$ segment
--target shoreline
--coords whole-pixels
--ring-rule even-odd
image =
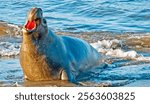
[[[89,42],[89,43],[98,42],[99,41],[100,46],[103,46],[101,48],[105,50],[110,50],[121,49],[125,51],[134,50],[141,54],[142,51],[144,53],[143,57],[146,53],[146,56],[150,57],[150,41],[149,43],[150,37],[150,33],[142,33],[144,34],[136,33],[126,33],[120,34],[108,32],[101,32],[103,31],[97,32],[83,32],[79,33],[67,32],[56,31],[56,34],[63,35],[71,36],[83,39]],[[14,49],[14,52],[18,52],[20,44],[22,40],[21,31],[21,26],[13,25],[15,24],[10,24],[6,22],[0,21],[0,46],[3,51],[3,49],[5,50],[2,54],[4,53],[5,54],[8,52],[12,53],[12,49]],[[21,82],[20,82],[20,76],[18,77],[18,75],[18,73],[12,73],[15,71],[11,69],[13,64],[17,62],[16,61],[12,62],[13,61],[9,61],[14,57],[17,57],[17,58],[14,58],[18,61],[18,55],[20,54],[14,54],[17,56],[0,56],[1,61],[0,59],[1,64],[4,64],[6,67],[5,67],[2,65],[1,67],[3,68],[1,72],[0,73],[3,73],[5,69],[7,67],[8,69],[11,73],[13,75],[11,76],[7,76],[11,78],[14,75],[15,77],[13,78],[16,78],[17,76],[19,81],[15,83],[16,80],[11,81],[6,79],[6,83],[2,81],[0,81],[0,86],[5,86],[5,84],[11,87],[19,86],[32,86],[36,87],[41,86],[48,87],[64,86],[62,87],[78,86],[70,83],[69,83],[57,81],[48,82],[44,82],[43,84],[40,82],[28,82],[23,84],[22,80]],[[108,55],[107,57],[103,57],[103,60],[108,63],[113,65],[117,65],[120,67],[119,65],[125,66],[124,65],[130,66],[131,65],[138,65],[147,63],[144,61],[137,61],[132,59],[126,59],[122,57],[118,58],[112,57]],[[115,85],[122,87],[150,87],[150,80],[135,80],[134,82],[130,83],[126,83],[126,85],[124,85],[124,82],[118,83]],[[106,86],[110,87],[109,83],[101,83],[101,79],[99,84],[96,84],[88,82],[87,83],[88,84],[92,84],[88,86],[102,87],[106,87]],[[5,57],[6,61],[6,62],[3,63],[3,60]],[[18,68],[20,72],[21,71],[20,67],[15,67]],[[126,64],[126,60],[130,60],[127,62]],[[83,85],[86,84],[86,83],[82,83]],[[87,87],[86,85],[82,87]],[[7,64],[9,66],[11,67],[8,67],[7,66]],[[15,65],[19,65],[18,63]],[[21,83],[22,84],[18,84],[18,83]]]

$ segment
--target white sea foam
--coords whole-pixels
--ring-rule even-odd
[[[121,41],[114,39],[116,40],[105,40],[99,41],[95,43],[91,43],[92,46],[99,52],[109,56],[124,58],[132,59],[140,61],[150,61],[150,57],[145,57],[139,54],[135,51],[134,50],[126,51],[123,50],[119,48],[118,49],[114,49],[112,48],[120,45],[121,47],[122,43],[123,42],[119,42]]]
[[[136,60],[141,61],[148,61],[149,62],[150,61],[150,57],[140,57],[136,58]]]
[[[7,24],[8,26],[13,27],[19,29],[20,29],[18,25],[12,24]]]
[[[0,42],[0,56],[14,56],[19,55],[20,45],[21,47],[20,43],[16,43],[4,42]]]
[[[106,54],[107,55],[118,57],[129,58],[134,59],[132,58],[137,58],[139,56],[136,51],[130,51],[124,52],[123,50],[119,49],[114,49],[116,50],[111,49],[107,51]]]
[[[99,41],[95,43],[91,43],[92,46],[99,52],[109,56],[124,58],[133,59],[139,61],[148,61],[148,62],[150,61],[150,57],[145,57],[139,54],[135,51],[134,50],[126,51],[123,50],[119,47],[119,48],[117,47],[123,45],[122,44],[122,42],[116,39],[114,40],[105,40]],[[21,46],[21,44],[17,42],[0,42],[0,56],[15,56],[19,55],[19,51]],[[115,46],[115,50],[114,48]]]
[[[95,43],[90,44],[95,48],[116,48],[118,46],[122,46],[122,42],[116,39],[112,40],[105,40],[99,41]]]

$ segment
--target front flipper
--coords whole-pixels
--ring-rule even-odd
[[[63,69],[60,74],[60,79],[63,80],[68,80],[68,78],[67,74]]]

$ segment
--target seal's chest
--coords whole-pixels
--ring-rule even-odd
[[[22,68],[24,73],[27,77],[28,79],[33,80],[50,80],[52,79],[50,71],[52,70],[50,69],[48,63],[46,61],[45,56],[38,56],[30,54],[25,54],[21,56],[21,60],[20,60]]]

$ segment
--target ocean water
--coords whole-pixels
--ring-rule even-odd
[[[84,31],[103,31],[124,32],[150,32],[150,0],[27,0],[0,0],[0,13],[3,15],[0,15],[0,19],[6,21],[17,24],[22,25],[25,21],[26,15],[30,8],[33,7],[39,7],[43,9],[45,18],[47,19],[49,26],[57,30],[71,31],[75,31],[79,32]]]
[[[36,0],[32,1],[22,0],[0,0],[0,13],[3,15],[0,15],[0,28],[4,26],[7,28],[5,29],[0,29],[2,36],[0,34],[0,86],[60,86],[131,86],[150,86],[149,81],[150,83],[150,0]],[[18,57],[22,39],[21,32],[21,27],[24,23],[26,18],[27,13],[31,7],[39,7],[43,9],[44,15],[48,23],[49,28],[53,30],[56,34],[74,36],[85,40],[89,42],[102,56],[102,66],[98,69],[93,69],[88,73],[82,76],[81,80],[80,85],[76,85],[66,82],[45,82],[42,84],[40,84],[44,82],[29,82],[24,80]]]

